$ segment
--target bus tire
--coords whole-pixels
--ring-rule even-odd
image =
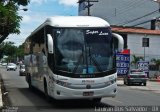
[[[44,89],[45,99],[49,102],[51,102],[51,99],[49,95],[48,94],[48,89],[46,79],[44,77]]]
[[[32,83],[31,80],[31,76],[29,75],[27,75],[27,79],[30,91],[31,90],[33,90],[33,87],[31,83]]]
[[[129,82],[126,83],[128,84],[126,85],[131,86],[131,83]]]
[[[124,85],[126,85],[127,84],[125,80],[124,81]]]
[[[144,86],[146,86],[146,83],[143,83]]]

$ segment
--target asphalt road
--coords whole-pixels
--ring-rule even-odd
[[[8,92],[8,94],[12,107],[8,109],[14,109],[23,110],[23,112],[50,112],[54,111],[59,112],[89,112],[100,111],[97,109],[101,108],[105,108],[106,109],[112,107],[112,106],[160,106],[160,97],[160,93],[152,89],[154,83],[150,82],[149,81],[147,87],[139,86],[141,87],[133,86],[119,86],[118,89],[118,93],[116,97],[117,98],[102,98],[101,103],[95,104],[94,104],[88,101],[73,100],[69,100],[57,102],[53,101],[49,103],[45,100],[44,95],[38,91],[37,90],[31,91],[28,89],[28,85],[25,80],[25,76],[19,76],[19,74],[18,70],[16,71],[8,71],[3,67],[1,67],[0,70],[6,89]],[[156,83],[159,87],[160,89],[160,83]],[[158,111],[160,111],[160,107],[158,109]],[[145,88],[149,88],[150,89],[145,89]]]

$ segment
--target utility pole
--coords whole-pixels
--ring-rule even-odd
[[[87,15],[90,16],[91,16],[90,11],[90,7],[94,5],[90,3],[93,2],[98,2],[98,0],[79,0],[78,4],[79,2],[79,4],[83,2],[85,3],[85,7],[83,8],[87,8]]]

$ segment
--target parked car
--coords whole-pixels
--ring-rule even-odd
[[[24,76],[25,74],[25,65],[20,65],[19,74],[20,76]]]
[[[133,69],[131,70],[130,71],[125,77],[124,75],[124,84],[129,85],[133,84],[137,84],[142,85],[142,82],[145,87],[147,83],[147,78],[148,80],[147,75],[144,71],[137,69]]]
[[[8,65],[6,67],[7,71],[12,70],[16,71],[17,67],[17,65],[13,63],[8,63]]]
[[[3,63],[0,65],[4,66],[7,66],[7,63]]]

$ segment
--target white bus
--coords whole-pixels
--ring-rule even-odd
[[[115,97],[117,92],[117,84],[116,82],[117,76],[115,64],[115,46],[118,46],[118,50],[122,50],[124,42],[122,37],[120,35],[112,33],[110,26],[106,21],[102,19],[97,17],[79,16],[66,16],[68,17],[60,16],[49,18],[41,25],[34,31],[31,34],[25,41],[25,50],[26,80],[29,84],[29,88],[36,88],[45,93],[47,100],[51,97],[55,99],[93,99],[93,101],[100,101],[102,97]],[[114,40],[119,40],[115,43]],[[117,43],[117,45],[114,44]]]

